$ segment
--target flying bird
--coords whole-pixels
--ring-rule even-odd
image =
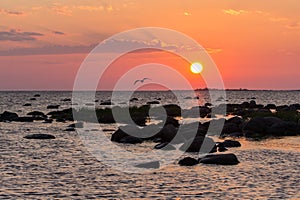
[[[144,78],[140,80],[136,80],[134,83],[134,85],[139,82],[143,83],[145,80],[153,80],[149,78]]]

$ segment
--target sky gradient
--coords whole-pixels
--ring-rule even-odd
[[[137,1],[117,0],[106,1],[92,0],[37,1],[33,0],[0,0],[0,90],[71,90],[78,69],[87,55],[98,43],[111,36],[120,32],[135,28],[146,27],[160,27],[172,29],[183,33],[191,37],[205,48],[217,65],[222,76],[226,88],[273,89],[300,89],[300,11],[300,0],[274,0],[270,1],[250,0],[200,0],[178,1],[171,0],[159,1],[135,0]],[[156,54],[156,59],[163,63],[175,68],[182,66],[180,72],[189,79],[194,88],[206,87],[202,79],[189,71],[189,66],[173,58],[167,59],[166,54]],[[112,71],[104,81],[106,86],[100,89],[111,89],[113,82],[121,75]],[[125,68],[134,63],[124,62],[117,65]]]

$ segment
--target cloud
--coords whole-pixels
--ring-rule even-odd
[[[52,31],[53,34],[58,35],[65,35],[65,33],[64,32],[56,31]]]
[[[13,16],[23,16],[26,14],[23,12],[17,11],[13,11],[2,9],[0,9],[0,13],[1,13]]]
[[[33,41],[37,40],[36,36],[37,37],[45,35],[37,32],[22,32],[18,30],[12,29],[9,31],[4,31],[0,32],[0,41]]]
[[[225,9],[221,11],[225,14],[226,14],[235,16],[243,14],[249,13],[249,11],[243,10],[228,9]]]
[[[206,51],[210,54],[214,54],[219,53],[223,51],[221,48],[206,48]]]
[[[107,11],[109,12],[114,10],[114,7],[112,5],[108,5],[104,4],[102,5],[94,6],[84,5],[80,5],[73,8],[76,8],[80,10],[85,10],[90,12],[99,11]]]
[[[91,44],[93,45],[83,46],[84,45],[78,46],[71,46],[55,45],[42,47],[30,48],[19,48],[7,50],[4,50],[0,51],[0,56],[18,56],[37,55],[47,55],[66,54],[84,53],[88,53],[98,44]]]
[[[272,17],[268,19],[273,22],[281,22],[289,20],[287,19],[289,18],[281,17]]]
[[[72,16],[72,11],[70,7],[68,6],[64,6],[58,3],[54,3],[51,8],[53,11],[60,15],[71,16]]]
[[[189,12],[184,12],[183,15],[186,16],[190,16],[192,14]]]
[[[287,26],[288,29],[293,29],[291,30],[300,29],[300,22],[295,22],[293,23],[292,23],[288,25]]]

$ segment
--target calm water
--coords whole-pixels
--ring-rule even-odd
[[[182,167],[177,164],[179,158],[166,167],[144,174],[129,174],[118,171],[93,157],[83,144],[76,132],[63,132],[69,123],[59,123],[45,124],[40,122],[28,123],[0,123],[0,175],[1,179],[0,194],[0,199],[100,199],[104,198],[117,199],[141,198],[156,199],[194,199],[198,198],[209,199],[300,199],[300,169],[300,137],[290,137],[257,142],[240,140],[243,147],[229,150],[236,154],[241,163],[236,166],[199,165],[192,167]],[[72,97],[70,92],[1,92],[0,112],[7,110],[23,115],[30,111],[37,110],[47,112],[46,106],[50,104],[60,104],[62,109],[70,107],[72,102],[62,102],[61,99]],[[270,92],[236,91],[227,93],[228,103],[239,103],[255,97],[257,102],[262,104],[273,103],[278,105],[299,103],[300,92]],[[176,103],[176,98],[169,92],[139,92],[134,95],[140,100],[134,104],[141,105],[148,101],[160,98],[162,103]],[[137,152],[142,151],[151,151],[155,143],[147,142],[139,145],[119,145],[124,149]],[[22,138],[26,135],[34,133],[49,133],[56,136],[56,140],[27,140]],[[206,92],[199,92],[200,100],[185,99],[187,107],[192,107],[198,103],[203,104],[210,98]],[[101,92],[96,94],[96,99],[105,101],[109,99],[110,94]],[[35,102],[29,100],[36,93],[42,94]],[[190,96],[194,98],[193,94],[185,91],[180,93],[184,97]],[[111,124],[102,127],[117,130],[117,125]],[[31,103],[32,107],[23,107],[23,103]],[[86,128],[87,133],[93,132],[90,128]],[[110,146],[103,147],[110,152]],[[114,131],[107,132],[108,136]],[[125,99],[120,99],[121,104]]]

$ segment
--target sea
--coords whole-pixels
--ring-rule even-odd
[[[149,142],[133,145],[128,144],[105,144],[98,153],[110,157],[103,160],[93,154],[77,132],[64,131],[72,122],[62,122],[44,123],[40,121],[33,122],[0,122],[0,199],[300,199],[300,136],[295,136],[257,141],[251,141],[243,139],[238,139],[242,145],[240,148],[231,148],[227,153],[233,153],[238,157],[240,164],[232,166],[206,165],[200,164],[195,166],[187,167],[178,165],[179,159],[185,156],[198,156],[196,155],[182,155],[169,163],[165,166],[142,173],[129,173],[109,163],[117,155],[112,150],[112,145],[116,145],[128,152],[128,160],[134,157],[136,153],[144,153],[145,157],[150,156],[156,143]],[[7,111],[14,112],[21,116],[26,116],[27,112],[36,111],[47,113],[54,110],[47,109],[47,105],[60,105],[59,110],[70,108],[75,104],[65,99],[72,99],[72,91],[1,91],[0,96],[0,113]],[[113,106],[141,106],[150,101],[159,101],[157,105],[176,104],[180,103],[185,109],[211,102],[211,94],[207,91],[179,91],[175,92],[167,91],[136,91],[129,97],[138,99],[129,103],[128,92],[120,92]],[[221,96],[222,102],[231,103],[240,103],[253,100],[260,104],[292,105],[300,102],[300,91],[226,91],[226,97]],[[112,105],[99,105],[111,99],[112,92],[106,91],[95,92],[93,102],[86,102],[87,105],[104,108]],[[105,133],[108,139],[120,124],[100,124],[100,126],[85,129],[86,134],[100,134],[100,129],[108,129]],[[49,140],[33,140],[23,139],[25,135],[43,133],[54,135],[57,139]],[[32,106],[22,106],[28,102]],[[135,164],[129,162],[125,166],[129,166]],[[218,138],[214,138],[215,141],[223,141]],[[101,140],[96,143],[101,145]]]

